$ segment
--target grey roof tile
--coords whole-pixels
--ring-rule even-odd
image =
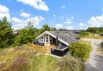
[[[75,38],[79,35],[77,34],[73,31],[48,31],[51,33],[56,36],[59,36],[57,37],[63,40],[68,43],[70,43],[78,41],[79,40]]]

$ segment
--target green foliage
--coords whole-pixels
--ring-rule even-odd
[[[47,24],[43,25],[44,26],[40,29],[39,33],[40,31],[40,34],[46,31],[50,31],[52,29],[47,25],[49,24]]]
[[[87,30],[87,31],[92,33],[99,34],[103,33],[103,27],[98,27],[100,28],[96,27],[89,27]]]
[[[0,21],[0,48],[7,47],[13,43],[13,37],[14,37],[12,33],[11,24],[8,22],[6,17],[5,17],[1,20]]]
[[[48,31],[50,31],[51,28],[47,25],[49,24],[44,24],[46,25],[43,25],[42,29]]]
[[[84,37],[89,36],[90,33],[88,32],[82,31],[82,33],[81,31],[79,35],[81,36],[79,37]]]
[[[1,20],[0,21],[0,48],[7,47],[12,44],[15,45],[21,45],[26,43],[33,42],[31,41],[37,37],[37,36],[46,31],[48,31],[54,28],[51,28],[47,25],[49,24],[42,25],[44,26],[40,29],[34,28],[32,24],[31,23],[30,21],[28,24],[28,26],[23,29],[22,29],[17,32],[19,34],[15,35],[14,36],[12,29],[11,28],[11,24],[8,22],[6,17],[5,17]]]
[[[23,29],[18,32],[19,33],[15,39],[15,42],[14,43],[19,45],[24,44],[29,42],[33,42],[31,41],[36,38],[38,30],[38,29],[32,27],[34,26],[29,26]]]
[[[90,44],[86,42],[82,41],[79,42],[71,43],[69,47],[71,55],[75,56],[73,57],[78,57],[85,61],[86,60],[87,60],[90,54],[91,48]]]

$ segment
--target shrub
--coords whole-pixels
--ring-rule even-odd
[[[84,32],[84,31],[80,33],[80,37],[84,37],[89,36],[89,32]]]
[[[88,59],[91,49],[91,47],[89,43],[82,41],[78,41],[80,42],[71,43],[69,47],[71,55],[75,57],[78,57],[82,59],[80,60],[84,60],[84,61]]]

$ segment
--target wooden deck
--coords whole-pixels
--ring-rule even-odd
[[[29,47],[34,48],[34,50],[35,50],[42,53],[51,54],[51,48],[56,48],[56,46],[55,45],[45,46],[41,46],[33,44],[29,44]]]

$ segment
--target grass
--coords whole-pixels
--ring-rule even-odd
[[[37,48],[27,48],[32,46],[24,45],[23,46],[15,47],[14,49],[14,47],[2,49],[0,51],[0,71],[83,71],[83,64],[80,60],[75,58],[71,56],[67,56],[60,59],[47,55],[44,54],[40,52],[41,50],[39,52],[39,48],[35,49]]]
[[[82,62],[78,59],[75,58],[71,56],[66,57],[62,58],[62,59],[59,63],[59,67],[60,65],[59,69],[60,67],[60,71],[84,71],[84,66]]]
[[[37,56],[35,57],[30,59],[31,66],[30,64],[31,68],[30,71],[53,71],[57,69],[58,68],[57,64],[58,60],[57,59],[50,56],[40,55],[41,56]]]
[[[101,36],[98,34],[89,33],[89,34],[90,35],[86,36],[80,38],[90,38],[99,39],[103,39],[103,36]]]

